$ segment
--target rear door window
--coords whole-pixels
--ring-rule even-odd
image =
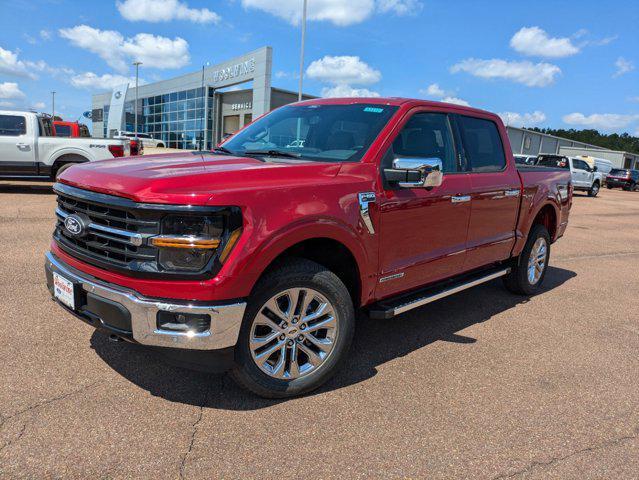
[[[506,166],[506,159],[503,146],[499,132],[495,123],[489,120],[465,116],[458,116],[457,121],[461,135],[466,158],[472,172],[482,173],[485,172],[495,172],[503,170]]]
[[[24,116],[12,115],[0,115],[0,136],[18,136],[26,134],[26,119]]]

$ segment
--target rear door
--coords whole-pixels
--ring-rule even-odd
[[[385,184],[380,201],[381,222],[380,235],[380,277],[376,295],[381,298],[452,276],[460,272],[463,266],[470,209],[470,202],[465,200],[469,189],[468,175],[461,170],[455,144],[452,126],[447,114],[428,111],[416,111],[409,116],[386,151],[381,163],[382,170],[391,167],[394,158],[440,158],[443,164],[443,181],[441,185],[430,189],[422,188],[404,188]]]
[[[463,152],[469,170],[471,213],[468,231],[467,248],[464,270],[470,270],[504,260],[508,258],[516,240],[515,232],[521,192],[521,181],[513,161],[508,163],[498,125],[492,119],[457,115],[455,119],[459,130]]]
[[[31,175],[36,174],[35,152],[33,142],[33,134],[29,135],[27,129],[27,116],[18,114],[0,114],[0,174],[5,175]]]

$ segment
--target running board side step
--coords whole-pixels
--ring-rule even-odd
[[[393,299],[384,300],[372,306],[369,310],[369,317],[373,319],[388,319],[435,301],[498,278],[507,275],[511,272],[511,268],[505,268],[501,267],[498,269],[493,269],[489,271],[484,271],[469,276],[465,276],[457,282],[453,281],[437,286],[400,296]]]

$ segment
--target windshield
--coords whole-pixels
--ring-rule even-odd
[[[236,134],[223,144],[224,148],[235,154],[244,155],[252,154],[275,156],[279,153],[286,156],[297,156],[304,159],[322,161],[334,161],[343,162],[360,160],[371,144],[395,112],[398,107],[378,104],[352,104],[350,105],[323,105],[287,106],[274,111]]]

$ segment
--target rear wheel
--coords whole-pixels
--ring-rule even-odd
[[[588,191],[588,195],[591,197],[596,197],[599,192],[600,188],[600,186],[599,182],[594,182],[590,189]]]
[[[329,379],[344,361],[351,342],[354,330],[354,309],[350,295],[344,284],[336,275],[319,264],[303,259],[296,259],[274,271],[261,280],[249,300],[236,349],[236,366],[230,373],[237,383],[256,394],[268,398],[281,398],[302,394],[317,388]]]
[[[631,192],[632,191],[636,191],[638,190],[638,186],[637,183],[632,183],[630,187]]]
[[[522,252],[513,267],[510,274],[504,277],[504,283],[507,289],[514,293],[526,295],[533,295],[539,291],[545,277],[550,256],[550,236],[546,228],[542,225],[534,225],[531,230],[526,244]]]
[[[612,189],[613,187],[611,185],[607,185],[607,189]]]

